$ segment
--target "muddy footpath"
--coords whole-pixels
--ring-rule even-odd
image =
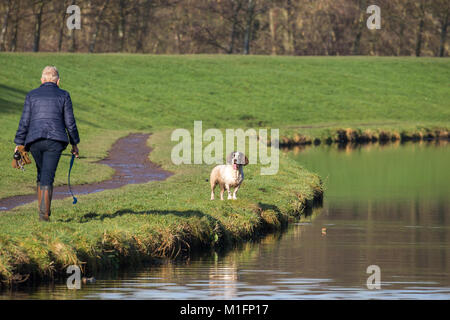
[[[116,141],[110,150],[106,158],[97,162],[98,163],[108,165],[116,171],[111,179],[92,184],[72,185],[72,191],[76,197],[82,195],[100,192],[106,190],[119,188],[128,184],[137,184],[146,183],[150,181],[159,181],[164,180],[173,173],[162,169],[157,165],[151,162],[148,157],[152,149],[146,144],[150,134],[137,133],[133,133]],[[14,208],[38,200],[35,193],[30,195],[21,195],[0,199],[0,211],[6,211]],[[68,185],[54,187],[53,199],[61,199],[71,197],[69,190]],[[76,162],[71,174],[72,179],[76,172]],[[34,167],[30,170],[36,170]]]

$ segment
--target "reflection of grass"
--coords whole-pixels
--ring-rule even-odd
[[[375,144],[359,147],[355,149],[339,149],[334,146],[324,146],[307,148],[293,156],[296,160],[307,168],[321,175],[326,183],[326,197],[332,197],[334,201],[348,201],[353,199],[368,200],[378,200],[410,198],[435,199],[448,197],[448,181],[450,181],[450,173],[447,166],[450,161],[450,148],[446,146],[435,146],[435,143],[423,143],[408,143],[404,145],[390,144],[384,146]]]

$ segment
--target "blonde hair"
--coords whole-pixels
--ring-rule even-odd
[[[58,69],[54,66],[47,66],[43,69],[42,73],[42,77],[41,78],[45,81],[57,82],[57,81],[59,78],[59,74]]]

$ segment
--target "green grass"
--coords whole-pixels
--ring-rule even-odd
[[[258,166],[247,166],[245,184],[239,200],[232,202],[209,201],[208,186],[206,182],[211,166],[175,166],[170,163],[170,132],[176,128],[192,129],[194,120],[203,120],[203,128],[279,128],[282,136],[298,133],[313,136],[325,135],[340,127],[395,130],[415,130],[419,128],[448,128],[450,117],[449,101],[450,59],[438,59],[338,57],[334,58],[242,56],[179,56],[56,54],[2,54],[0,59],[0,168],[0,198],[34,192],[34,167],[23,173],[10,169],[13,141],[26,93],[39,85],[40,72],[45,65],[56,65],[60,70],[63,88],[70,92],[81,137],[80,151],[83,158],[77,161],[75,174],[71,177],[74,184],[94,182],[111,177],[112,168],[94,163],[104,157],[114,141],[130,132],[152,132],[151,143],[154,149],[149,158],[177,174],[162,182],[152,182],[80,197],[78,206],[72,206],[69,199],[54,202],[51,224],[38,223],[35,205],[31,204],[0,214],[0,276],[10,280],[14,273],[30,273],[36,277],[50,277],[68,264],[85,261],[92,270],[130,264],[148,257],[173,256],[180,248],[213,247],[251,238],[279,226],[302,212],[307,200],[311,200],[321,192],[321,185],[317,176],[306,171],[296,161],[281,155],[279,175],[260,177]],[[56,176],[56,185],[65,184],[69,157],[63,157]]]

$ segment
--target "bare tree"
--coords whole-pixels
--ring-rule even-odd
[[[95,51],[95,47],[99,31],[100,25],[101,24],[104,13],[109,3],[109,0],[105,0],[101,6],[98,12],[95,17],[95,23],[94,30],[89,47],[89,52],[92,53]]]
[[[19,30],[19,25],[21,14],[21,0],[16,0],[14,8],[15,8],[14,21],[10,46],[10,51],[14,52],[15,51],[16,51],[17,46],[17,42]]]
[[[435,0],[432,4],[432,10],[433,14],[436,18],[439,24],[440,37],[438,55],[439,57],[443,57],[445,54],[445,48],[447,33],[447,29],[449,24],[450,8],[450,0]]]
[[[60,2],[61,6],[59,9],[61,18],[59,27],[58,44],[58,51],[59,53],[62,49],[62,45],[64,36],[64,31],[66,27],[66,9],[68,4],[68,0],[64,0]]]
[[[365,17],[367,0],[358,0],[358,7],[359,15],[357,25],[357,31],[355,39],[353,45],[353,54],[355,55],[359,55],[361,54],[360,47],[361,38],[363,29],[365,25]]]
[[[124,51],[125,38],[126,30],[126,18],[129,13],[129,11],[127,5],[130,1],[123,0],[119,0],[119,18],[118,31],[119,47],[119,51],[122,52]]]
[[[6,35],[10,13],[12,2],[11,0],[8,0],[6,4],[6,8],[4,16],[3,21],[2,27],[0,33],[0,51],[4,51],[5,49]]]
[[[43,47],[56,51],[89,52],[125,51],[163,53],[217,53],[240,54],[333,55],[364,54],[373,55],[425,55],[448,56],[447,32],[449,21],[450,0],[376,0],[383,11],[383,30],[366,31],[365,24],[367,17],[366,11],[369,1],[363,0],[124,0],[0,0],[0,50],[39,51]],[[81,8],[82,30],[66,30],[66,6],[76,4]]]
[[[239,19],[239,15],[243,7],[243,0],[230,0],[232,6],[231,9],[231,25],[230,40],[228,48],[228,53],[231,54],[234,52],[235,48],[235,42],[238,35]]]
[[[256,14],[255,11],[255,1],[257,0],[247,0],[246,19],[244,38],[243,53],[246,55],[250,53],[250,44],[252,35],[254,19]]]
[[[423,42],[423,36],[425,21],[425,5],[424,0],[420,0],[416,5],[417,5],[417,9],[419,22],[417,34],[416,39],[416,44],[415,53],[418,58],[421,54],[421,53]]]
[[[138,26],[137,30],[138,32],[136,46],[136,52],[144,52],[144,42],[146,35],[147,37],[148,30],[148,26],[150,18],[150,13],[152,6],[152,0],[144,0],[142,7],[139,6],[139,3],[135,8],[137,16]]]
[[[40,48],[41,29],[42,25],[42,19],[43,11],[45,3],[45,0],[39,0],[34,3],[35,10],[35,26],[33,48],[33,52],[38,52]]]

